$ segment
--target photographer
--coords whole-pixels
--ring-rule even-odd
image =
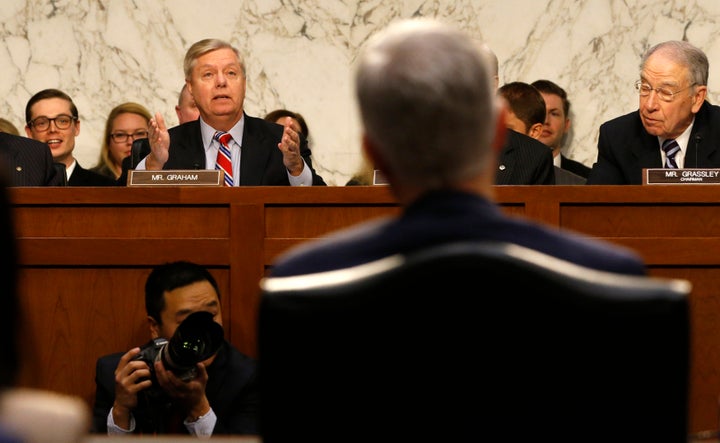
[[[124,353],[117,353],[99,358],[96,367],[96,393],[93,411],[93,432],[111,434],[188,434],[205,437],[222,434],[257,434],[256,419],[257,405],[256,364],[254,360],[238,351],[223,338],[217,340],[218,350],[208,358],[196,363],[189,380],[167,361],[163,352],[172,350],[180,331],[186,333],[189,322],[184,322],[193,312],[210,312],[215,323],[222,326],[221,310],[218,285],[212,275],[203,267],[189,262],[179,261],[158,266],[150,273],[145,286],[145,303],[152,342],[142,347],[136,347]]]

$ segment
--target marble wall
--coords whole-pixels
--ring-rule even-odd
[[[47,87],[59,88],[72,95],[80,111],[81,129],[75,156],[85,168],[96,164],[106,116],[112,107],[124,101],[138,101],[154,112],[162,112],[169,124],[177,124],[174,108],[183,79],[182,60],[186,49],[195,41],[212,36],[233,42],[245,55],[248,69],[246,112],[257,117],[280,106],[301,112],[309,123],[315,166],[330,185],[343,185],[360,164],[359,131],[351,80],[356,54],[368,37],[391,21],[401,17],[434,16],[453,23],[490,45],[499,57],[501,81],[532,81],[544,77],[566,88],[571,101],[572,132],[566,144],[566,154],[590,166],[595,159],[597,130],[603,121],[637,109],[637,96],[634,89],[640,55],[647,47],[663,40],[686,39],[706,51],[711,63],[710,100],[718,103],[714,65],[720,61],[720,3],[715,0],[370,0],[151,0],[3,0],[0,15],[0,115],[12,121],[23,133],[25,104],[32,94]]]

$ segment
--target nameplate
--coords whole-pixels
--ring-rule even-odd
[[[643,170],[643,184],[720,184],[720,168],[681,168],[677,169],[655,168],[647,168]]]
[[[223,172],[218,170],[207,170],[200,169],[196,170],[129,170],[127,186],[222,186],[223,182]]]

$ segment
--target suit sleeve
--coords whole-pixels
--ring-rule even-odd
[[[538,176],[534,182],[535,184],[546,185],[555,185],[555,175],[553,159],[552,150],[546,149],[544,154],[542,155],[540,163],[537,172]]]
[[[96,363],[96,372],[95,379],[96,389],[93,407],[93,413],[91,429],[92,433],[107,434],[107,417],[114,403],[114,368],[107,362],[103,363],[103,359],[99,359]]]
[[[309,167],[311,171],[312,175],[312,186],[326,186],[326,182],[324,180],[321,176],[317,174],[312,165],[311,152],[307,139],[304,134],[300,134],[301,144],[300,153],[307,167]]]
[[[612,146],[606,125],[602,124],[600,128],[598,140],[598,154],[596,162],[593,164],[586,183],[589,185],[605,185],[626,184],[622,172],[612,153]]]

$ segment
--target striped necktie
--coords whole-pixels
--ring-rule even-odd
[[[232,187],[233,185],[233,174],[231,156],[229,144],[233,137],[228,133],[222,131],[218,131],[214,134],[213,138],[218,141],[220,145],[216,161],[215,169],[223,171],[224,175],[224,185]]]
[[[675,156],[680,149],[678,144],[675,139],[668,139],[663,142],[662,149],[666,155],[665,168],[678,168],[675,158]]]

